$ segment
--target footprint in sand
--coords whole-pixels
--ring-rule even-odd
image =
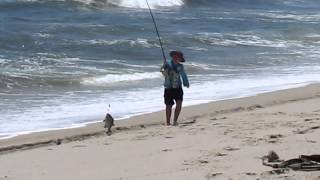
[[[226,156],[228,155],[223,153],[218,152],[214,155],[217,157],[221,157]]]
[[[166,152],[172,151],[172,149],[164,149],[161,151]]]
[[[248,173],[244,173],[249,176],[253,176],[258,175],[256,173],[252,172],[246,172]]]
[[[185,161],[184,160],[183,165],[194,166],[204,165],[209,163],[209,161],[208,160],[198,159],[200,160],[190,161]]]
[[[312,131],[320,128],[320,126],[314,126],[303,130],[299,130],[299,129],[293,132],[296,134],[305,134],[310,132],[314,132]]]
[[[225,130],[223,134],[226,135],[233,133],[235,131],[232,129],[228,129],[226,130]]]
[[[217,178],[217,176],[223,175],[223,173],[210,173],[205,177],[206,179]]]
[[[119,131],[125,130],[129,130],[129,128],[127,127],[116,127],[115,129]]]
[[[267,137],[261,138],[258,139],[261,140],[262,140],[269,143],[277,143],[281,141],[281,138],[285,137],[281,134],[270,134],[272,135],[267,135]]]
[[[201,164],[208,164],[210,162],[206,160],[199,160],[197,161]]]
[[[279,134],[272,134],[268,136],[270,140],[271,139],[275,139],[285,137],[283,135]]]
[[[307,138],[306,142],[311,143],[317,143],[317,141],[312,140],[308,140]]]
[[[88,147],[85,145],[76,145],[72,146],[72,148],[77,148]]]
[[[320,118],[307,118],[303,120],[306,122],[311,122],[320,120]]]
[[[134,136],[133,140],[146,140],[149,135],[139,135],[135,137]]]
[[[179,127],[184,127],[189,126],[195,123],[196,123],[196,119],[193,119],[195,120],[182,122],[179,124]]]
[[[2,177],[0,177],[0,180],[12,180],[14,178],[11,178],[6,175]]]
[[[193,164],[191,160],[191,162],[184,160],[182,164],[188,166],[194,165]]]
[[[263,108],[263,106],[258,104],[256,105],[254,105],[247,108],[247,110],[251,110],[249,111],[259,109]]]
[[[171,139],[175,137],[169,136],[165,136],[166,139]]]
[[[240,150],[240,148],[230,147],[225,147],[224,150],[229,151],[235,151]]]
[[[308,118],[304,119],[304,121],[309,122],[309,121],[313,121],[313,119],[311,118]]]
[[[286,115],[286,113],[284,112],[283,112],[280,111],[275,114],[279,115]]]

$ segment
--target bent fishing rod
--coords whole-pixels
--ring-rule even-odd
[[[167,60],[166,59],[166,58],[163,46],[160,35],[158,29],[156,22],[151,9],[149,5],[148,0],[146,0],[146,3],[148,7],[149,11],[153,21],[155,30],[158,37],[158,38],[160,45],[163,57],[163,64],[165,64]]]

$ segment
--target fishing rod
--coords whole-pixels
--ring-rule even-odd
[[[164,62],[163,60],[163,64],[166,63],[167,59],[166,61],[166,58],[163,46],[160,35],[158,29],[156,22],[151,9],[149,5],[148,0],[146,0],[146,3],[148,7],[149,11],[153,21],[154,25],[158,38],[162,52]]]

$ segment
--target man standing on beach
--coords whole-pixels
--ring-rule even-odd
[[[188,78],[183,65],[181,62],[185,62],[185,60],[183,56],[183,53],[179,51],[172,51],[171,50],[170,55],[172,59],[164,64],[162,68],[162,72],[165,78],[164,85],[165,90],[164,91],[164,99],[166,106],[166,124],[167,126],[171,125],[171,117],[172,107],[176,102],[176,106],[174,116],[173,124],[175,127],[178,123],[177,122],[179,115],[181,111],[183,98],[183,92],[181,79],[181,77],[183,81],[183,85],[188,88],[189,88],[189,83]]]

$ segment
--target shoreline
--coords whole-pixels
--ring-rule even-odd
[[[184,121],[186,119],[194,119],[208,115],[216,115],[257,109],[290,102],[313,98],[320,95],[320,83],[316,83],[300,87],[294,88],[259,94],[253,96],[231,99],[217,101],[184,107],[180,116],[180,121]],[[79,127],[36,132],[20,135],[6,139],[0,139],[0,154],[8,153],[20,150],[30,149],[45,146],[77,141],[95,137],[105,136],[105,132],[102,122],[95,122]],[[123,131],[141,129],[151,126],[163,124],[165,116],[164,111],[160,111],[134,116],[123,120],[115,121],[115,127],[112,128],[114,134]]]
[[[316,83],[312,82],[299,82],[301,83],[287,85],[283,87],[271,90],[266,90],[250,94],[239,96],[235,96],[226,98],[222,98],[215,100],[206,100],[202,102],[198,103],[190,102],[186,104],[188,105],[184,105],[184,109],[186,107],[196,106],[199,105],[212,103],[221,101],[237,99],[241,98],[245,98],[255,96],[261,94],[274,92],[302,87],[303,87],[314,84]],[[59,127],[45,128],[37,130],[29,131],[25,131],[11,135],[0,135],[0,143],[1,141],[2,140],[7,140],[20,136],[30,135],[30,134],[47,132],[52,131],[56,131],[72,129],[83,128],[87,126],[89,126],[93,124],[99,123],[101,122],[103,118],[99,121],[93,119],[92,118],[90,122],[86,122],[78,124],[68,126],[63,128]],[[163,112],[164,107],[156,110],[146,111],[129,115],[125,115],[121,117],[117,118],[115,116],[116,122],[117,122],[130,119],[134,117],[141,116],[145,115],[162,111]]]
[[[88,126],[87,125],[100,122],[104,118],[106,111],[105,107],[110,103],[112,106],[112,115],[118,120],[127,119],[136,116],[160,111],[164,109],[163,99],[159,94],[163,93],[163,87],[160,86],[156,88],[149,91],[154,94],[147,98],[142,104],[138,103],[140,98],[134,98],[135,100],[127,102],[128,97],[144,97],[143,91],[138,89],[137,94],[132,93],[128,95],[123,102],[127,105],[128,109],[122,109],[123,103],[120,101],[112,101],[104,102],[105,98],[101,98],[95,103],[80,103],[79,107],[68,104],[62,104],[56,108],[52,107],[49,102],[31,109],[25,108],[21,108],[22,115],[12,112],[10,107],[8,110],[0,120],[6,123],[10,128],[0,133],[0,140],[13,138],[18,136],[41,132],[51,131],[56,130],[71,129]],[[234,89],[226,88],[219,89],[219,84],[216,86],[209,81],[205,83],[196,84],[193,88],[184,88],[186,96],[185,95],[184,107],[191,106],[224,100],[231,99],[254,96],[259,94],[278,91],[292,88],[301,87],[318,82],[319,81],[304,79],[305,80],[287,81],[283,82],[277,85],[272,85],[261,82],[261,86],[256,79],[256,85],[246,87],[248,88],[240,88],[236,94]],[[18,119],[25,119],[18,125]],[[59,108],[64,108],[68,110],[59,111]],[[71,115],[68,119],[63,117]],[[35,122],[30,128],[29,124]],[[232,83],[233,81],[221,83]],[[21,109],[18,105],[17,109]],[[57,120],[62,117],[63,119]],[[155,93],[155,89],[158,91]]]

